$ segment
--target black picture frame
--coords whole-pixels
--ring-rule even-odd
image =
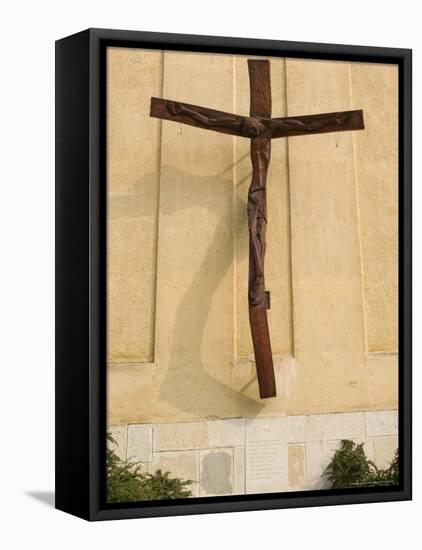
[[[412,441],[411,362],[412,358],[411,277],[411,178],[412,50],[405,49],[295,42],[98,29],[89,29],[56,42],[56,508],[88,520],[102,520],[329,505],[407,500],[412,497]],[[133,47],[172,50],[272,56],[398,64],[399,73],[399,417],[400,483],[398,487],[384,487],[347,490],[332,490],[200,498],[110,505],[105,502],[106,401],[105,336],[106,332],[105,281],[106,264],[105,207],[105,53],[107,46]]]

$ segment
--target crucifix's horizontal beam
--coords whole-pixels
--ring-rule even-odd
[[[363,116],[362,110],[345,111],[322,114],[280,118],[246,117],[194,105],[152,97],[151,102],[150,116],[219,132],[246,138],[276,138],[318,134],[332,132],[364,129]]]

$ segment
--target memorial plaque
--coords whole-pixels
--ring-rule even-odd
[[[288,465],[286,437],[287,429],[286,419],[282,418],[277,418],[273,419],[259,419],[250,421],[247,425],[246,430],[246,494],[260,493],[277,492],[287,490],[288,478]]]

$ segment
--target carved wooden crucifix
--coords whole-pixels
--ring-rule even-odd
[[[248,292],[249,315],[255,358],[260,397],[267,398],[276,396],[276,387],[267,316],[267,302],[265,293],[264,266],[266,243],[267,210],[266,199],[266,181],[271,152],[271,139],[332,132],[364,129],[363,112],[359,110],[281,118],[271,118],[271,98],[270,65],[269,60],[248,60],[250,87],[250,116],[246,117],[198,106],[152,97],[150,116],[249,139],[251,140],[252,181],[249,188],[247,209],[249,233],[249,269]]]

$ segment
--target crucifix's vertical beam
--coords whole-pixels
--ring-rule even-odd
[[[269,332],[267,316],[267,308],[265,296],[264,265],[266,242],[267,211],[266,198],[266,182],[271,153],[271,139],[255,137],[251,139],[252,180],[250,185],[248,197],[249,255],[249,281],[248,292],[249,314],[254,350],[260,396],[262,398],[272,397],[276,395],[276,388]],[[271,96],[270,65],[268,60],[248,60],[248,64],[250,84],[250,117],[258,117],[271,118]]]

